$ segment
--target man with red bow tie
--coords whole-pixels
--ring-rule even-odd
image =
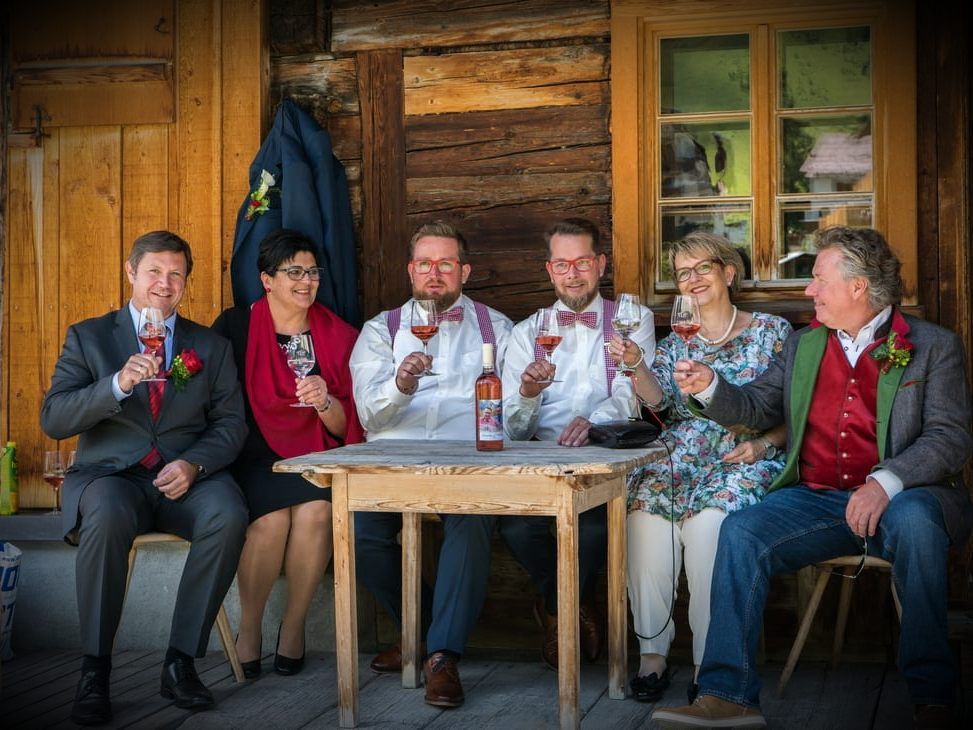
[[[879,231],[836,226],[818,231],[813,278],[805,293],[814,300],[816,320],[787,339],[784,349],[761,376],[742,387],[729,385],[699,361],[679,360],[673,377],[694,408],[719,423],[765,428],[784,421],[787,425],[788,461],[762,502],[728,516],[721,529],[712,585],[712,619],[698,679],[699,695],[691,706],[655,710],[652,719],[662,727],[765,727],[759,708],[760,676],[754,669],[769,581],[775,575],[848,554],[873,555],[891,562],[893,580],[902,606],[898,664],[915,706],[914,728],[953,727],[958,672],[947,634],[947,552],[950,545],[963,546],[969,533],[972,507],[960,473],[971,452],[970,411],[962,342],[955,334],[898,310],[903,288],[899,261]]]
[[[554,306],[561,339],[547,361],[535,343],[540,315],[532,316],[514,327],[503,373],[505,429],[510,439],[554,441],[567,447],[587,445],[590,425],[625,418],[637,414],[636,397],[629,378],[621,375],[605,347],[615,333],[612,322],[616,302],[600,297],[598,285],[606,267],[606,256],[599,251],[599,231],[595,224],[579,217],[556,222],[544,233],[550,256],[545,265],[558,299]],[[557,670],[556,542],[551,529],[553,517],[506,517],[500,520],[500,533],[516,558],[524,565],[542,596],[535,604],[535,615],[546,631],[541,655],[550,668]],[[598,657],[601,641],[600,624],[589,597],[597,572],[605,562],[607,547],[606,511],[604,505],[582,513],[579,522],[579,570],[581,603],[580,630],[583,655],[592,662]],[[641,347],[645,357],[652,358],[655,350],[653,313],[641,306],[641,324],[629,338]]]
[[[462,287],[471,273],[464,236],[453,226],[442,221],[421,225],[411,239],[408,269],[414,298],[398,309],[383,312],[365,323],[350,359],[358,415],[370,441],[385,439],[475,440],[474,383],[482,371],[482,348],[484,343],[494,343],[497,370],[502,369],[511,322],[505,315],[463,295]],[[490,563],[491,539],[497,518],[487,515],[443,514],[444,543],[440,551],[434,592],[423,583],[422,618],[429,656],[424,665],[426,703],[441,707],[457,707],[465,701],[457,665],[484,602]],[[401,549],[396,537],[401,528],[401,513],[355,512],[355,546],[358,577],[397,622],[401,626]],[[428,356],[410,329],[413,300],[434,300],[441,315],[437,319],[438,331],[428,342]],[[375,672],[401,672],[401,647],[394,646],[375,657],[370,666]]]

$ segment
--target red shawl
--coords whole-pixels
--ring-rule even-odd
[[[332,397],[343,405],[347,421],[346,438],[342,441],[329,434],[314,408],[294,408],[289,405],[296,402],[294,373],[286,364],[286,355],[279,345],[267,298],[262,296],[251,308],[246,355],[246,391],[256,423],[271,449],[283,458],[287,458],[363,441],[364,435],[352,396],[352,382],[348,363],[358,332],[318,302],[311,305],[308,316],[317,365]]]

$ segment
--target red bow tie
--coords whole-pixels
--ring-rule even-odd
[[[439,313],[436,316],[436,323],[438,324],[444,321],[455,322],[463,322],[463,311],[462,307],[455,307],[445,312]]]
[[[597,328],[597,313],[592,311],[577,313],[559,309],[557,312],[558,324],[561,326],[568,326],[577,322],[589,328],[593,329]]]

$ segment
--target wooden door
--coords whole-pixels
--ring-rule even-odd
[[[247,169],[263,138],[267,76],[265,29],[266,0],[96,0],[85,4],[85,15],[76,15],[77,3],[59,0],[40,4],[21,3],[11,9],[10,32],[12,90],[9,102],[13,126],[7,158],[7,214],[4,278],[3,383],[0,392],[0,434],[18,444],[21,508],[51,506],[54,497],[39,478],[43,450],[59,447],[40,432],[40,406],[69,324],[120,307],[130,294],[122,264],[133,239],[147,231],[166,227],[189,240],[196,264],[179,314],[209,325],[228,300],[229,284],[225,279],[237,209],[248,191]],[[74,447],[68,441],[59,445],[63,452]]]

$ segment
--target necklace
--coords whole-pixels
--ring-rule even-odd
[[[717,345],[723,343],[728,338],[734,327],[737,318],[738,310],[734,304],[733,309],[733,314],[727,327],[720,337],[711,340],[704,337],[697,332],[697,337],[705,343],[709,345]]]

